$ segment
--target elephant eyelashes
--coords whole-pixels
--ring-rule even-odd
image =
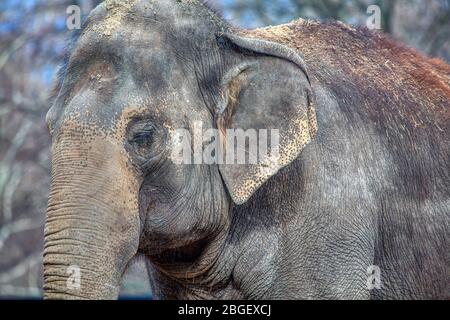
[[[142,132],[136,133],[131,142],[136,146],[140,148],[147,148],[151,146],[152,139],[153,135],[153,132],[151,131],[146,131]]]
[[[151,154],[152,152],[151,148],[153,143],[153,132],[151,131],[141,131],[143,132],[136,133],[132,139],[131,142],[137,155],[142,158],[147,158],[152,155]]]
[[[151,150],[154,140],[155,129],[153,125],[147,124],[138,124],[134,129],[130,136],[129,142],[138,156],[144,158],[148,157],[151,152]]]

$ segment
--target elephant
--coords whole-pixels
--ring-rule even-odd
[[[439,60],[428,58],[378,32],[337,22],[321,22],[298,19],[286,24],[249,30],[232,26],[200,0],[106,0],[94,9],[69,44],[66,57],[58,75],[46,120],[51,136],[52,177],[44,233],[44,299],[117,299],[123,274],[133,257],[143,256],[155,299],[450,299],[449,274],[449,216],[450,210],[449,141],[450,66]],[[220,146],[228,146],[227,130],[278,130],[277,156],[255,163],[213,162],[184,163],[173,157],[173,150],[179,146],[178,130],[194,134],[196,123],[216,132],[213,140]],[[248,154],[251,143],[244,143],[239,151]],[[71,270],[77,270],[78,282],[73,282]]]

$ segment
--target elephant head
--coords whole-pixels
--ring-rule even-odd
[[[45,230],[44,271],[44,290],[46,298],[113,298],[117,296],[121,277],[131,258],[138,252],[144,253],[156,267],[172,279],[197,277],[212,264],[229,229],[232,206],[245,203],[272,175],[295,159],[316,132],[314,98],[304,62],[297,52],[280,44],[245,37],[222,21],[209,9],[196,1],[105,1],[91,13],[72,47],[55,89],[55,98],[46,118],[52,137],[52,181]],[[172,156],[178,140],[174,136],[179,128],[192,133],[197,123],[201,123],[204,129],[218,129],[221,144],[230,143],[223,137],[227,129],[279,129],[279,156],[268,163],[246,164],[212,163],[177,163]],[[69,286],[72,268],[79,268],[79,286]]]

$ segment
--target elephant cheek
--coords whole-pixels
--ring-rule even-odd
[[[68,134],[59,138],[52,151],[52,182],[49,199],[45,231],[44,266],[44,297],[52,299],[112,299],[118,296],[121,277],[128,263],[135,254],[139,245],[140,223],[137,198],[139,185],[126,154],[119,145],[112,140],[96,138],[85,139],[90,135]]]

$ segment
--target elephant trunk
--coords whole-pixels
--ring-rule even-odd
[[[86,142],[72,134],[55,142],[52,151],[52,182],[49,199],[45,229],[44,268],[44,298],[49,299],[114,299],[118,296],[121,278],[129,262],[136,252],[139,244],[140,222],[137,201],[138,188],[129,168],[126,155],[121,151],[120,147],[107,139]]]

